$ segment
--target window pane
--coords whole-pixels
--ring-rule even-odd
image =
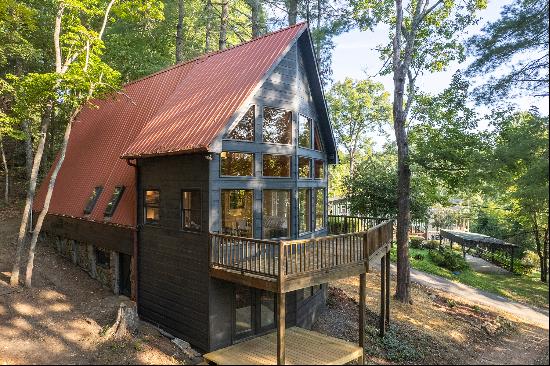
[[[145,203],[148,205],[154,204],[158,205],[160,201],[160,192],[157,190],[147,190],[145,193]]]
[[[291,234],[289,233],[290,221],[290,191],[286,190],[264,190],[263,205],[263,234],[264,238],[276,238],[287,237]]]
[[[235,312],[236,310],[235,319],[235,330],[237,336],[252,331],[253,324],[252,321],[252,309],[251,292],[248,287],[240,286],[236,286],[235,291]]]
[[[312,120],[302,115],[299,115],[299,133],[298,142],[300,147],[309,148],[311,148],[311,130]]]
[[[322,160],[316,160],[314,161],[315,167],[315,178],[318,179],[324,179],[325,175],[324,170],[324,161]]]
[[[200,190],[194,190],[192,191],[182,191],[182,224],[183,228],[193,230],[200,231],[201,227],[201,213]]]
[[[292,136],[292,113],[281,109],[266,107],[264,107],[263,132],[263,141],[266,142],[282,144],[291,144]]]
[[[102,186],[97,186],[99,187],[95,187],[90,197],[89,197],[88,201],[84,210],[84,214],[90,214],[92,211],[99,197],[102,192],[103,188]]]
[[[150,223],[157,222],[158,222],[159,218],[159,208],[157,207],[146,207],[146,222]]]
[[[315,225],[316,231],[325,227],[325,204],[324,195],[325,190],[323,188],[319,189],[316,189],[316,193],[315,214]]]
[[[113,194],[109,202],[106,207],[104,214],[104,216],[108,217],[112,216],[121,198],[124,191],[125,186],[116,186],[114,190]]]
[[[253,176],[254,170],[254,155],[250,153],[223,152],[220,154],[221,160],[221,176]]]
[[[323,151],[323,150],[319,129],[316,125],[315,127],[314,142],[314,149],[319,151]]]
[[[255,106],[251,106],[249,109],[239,122],[227,136],[230,139],[250,141],[254,141],[255,123]]]
[[[261,305],[260,314],[260,320],[261,328],[272,327],[275,323],[274,315],[275,311],[275,297],[273,293],[266,291],[261,291],[260,307]]]
[[[309,158],[304,157],[300,157],[298,158],[298,162],[299,168],[298,166],[299,173],[299,177],[302,178],[311,178],[311,159]]]
[[[311,231],[311,219],[310,221],[311,204],[310,189],[299,189],[299,199],[298,203],[299,215],[299,232],[302,233]]]
[[[287,155],[275,155],[263,154],[263,176],[274,177],[290,177],[290,173],[291,157]]]
[[[221,199],[222,197],[222,233],[225,234],[247,237],[253,237],[252,225],[253,223],[253,190],[222,190]]]

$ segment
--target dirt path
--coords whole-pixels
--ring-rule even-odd
[[[507,298],[481,290],[431,274],[414,269],[411,269],[411,281],[418,284],[449,294],[469,303],[489,309],[505,312],[516,318],[529,324],[536,325],[544,329],[549,329],[549,314],[547,310],[537,308],[516,302]],[[391,268],[392,273],[396,274],[396,267],[392,263]],[[379,266],[374,265],[372,269],[379,270]]]

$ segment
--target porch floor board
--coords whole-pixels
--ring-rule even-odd
[[[356,360],[362,356],[362,350],[358,345],[297,327],[286,328],[286,365],[333,365],[344,364]],[[266,335],[254,338],[204,355],[205,361],[214,363],[218,365],[270,365],[277,364],[277,333],[273,332]]]

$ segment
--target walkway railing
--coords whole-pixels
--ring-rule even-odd
[[[366,231],[366,230],[388,220],[383,218],[369,217],[356,216],[338,215],[328,215],[328,228],[330,234],[340,234],[358,232]]]

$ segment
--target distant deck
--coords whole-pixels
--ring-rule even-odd
[[[286,364],[303,365],[331,365],[344,364],[359,359],[363,354],[363,350],[355,344],[315,332],[296,327],[286,329]],[[214,363],[218,365],[270,365],[277,364],[277,333],[271,333],[266,335],[254,338],[204,355],[205,361]]]
[[[393,234],[393,221],[387,220],[365,231],[297,240],[277,241],[246,238],[213,233],[210,234],[210,276],[217,278],[278,293],[284,293],[319,284],[368,272],[370,264],[378,261],[390,251]]]

